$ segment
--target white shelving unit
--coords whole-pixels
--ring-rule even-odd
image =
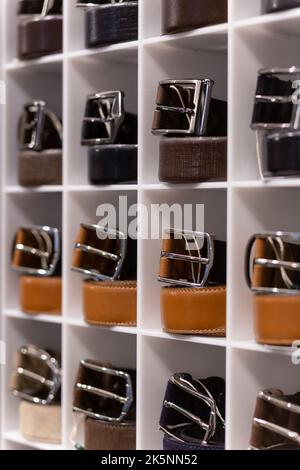
[[[299,65],[300,25],[300,9],[260,17],[260,0],[229,0],[229,23],[161,38],[160,0],[140,0],[140,33],[138,41],[92,50],[84,49],[83,13],[75,7],[75,0],[64,0],[64,52],[60,54],[24,63],[16,60],[16,0],[1,0],[3,57],[2,70],[7,88],[2,137],[1,192],[2,201],[1,232],[2,336],[7,346],[7,364],[2,371],[1,397],[3,449],[48,449],[48,446],[25,441],[18,432],[17,402],[9,393],[7,383],[12,355],[18,347],[28,342],[61,350],[63,365],[62,417],[63,423],[63,450],[71,447],[69,437],[72,426],[72,392],[80,359],[93,358],[122,367],[136,367],[138,375],[137,414],[137,445],[139,449],[161,449],[162,435],[157,428],[166,383],[174,372],[188,371],[198,377],[217,375],[227,378],[227,416],[226,449],[246,449],[249,442],[252,415],[258,390],[270,387],[283,387],[286,392],[294,392],[300,389],[299,373],[291,361],[291,352],[285,348],[281,350],[260,346],[255,343],[252,325],[252,299],[244,280],[244,251],[249,236],[259,230],[299,230],[298,198],[300,194],[300,180],[282,180],[266,184],[259,180],[255,151],[255,137],[249,126],[251,118],[257,71],[262,66],[282,66]],[[81,222],[97,222],[96,209],[99,204],[109,202],[117,204],[119,195],[127,195],[130,201],[149,205],[155,203],[205,203],[205,230],[228,242],[228,278],[227,339],[176,336],[162,333],[160,319],[158,271],[161,242],[157,240],[140,240],[138,246],[138,328],[99,328],[86,325],[82,319],[81,277],[69,270],[74,240]],[[167,78],[204,78],[215,78],[215,96],[229,101],[229,128],[228,183],[209,183],[196,185],[170,186],[158,181],[158,140],[150,132],[158,81]],[[88,184],[86,150],[80,146],[80,131],[87,93],[122,88],[126,95],[126,109],[139,114],[139,177],[137,185],[94,187]],[[15,229],[23,223],[55,225],[63,229],[63,316],[57,319],[46,316],[31,318],[20,313],[18,303],[18,276],[10,270],[10,247]],[[64,178],[62,186],[29,190],[20,188],[17,183],[17,124],[22,105],[32,98],[45,98],[52,109],[62,115],[64,126]]]

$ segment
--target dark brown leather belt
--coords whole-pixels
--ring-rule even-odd
[[[28,187],[44,185],[58,185],[62,184],[62,126],[58,117],[46,107],[46,103],[42,101],[35,101],[24,106],[23,112],[21,117],[20,126],[19,144],[20,148],[19,159],[19,170],[18,168],[19,183],[23,186]]]
[[[160,142],[159,177],[160,181],[170,183],[198,183],[208,181],[224,181],[227,177],[227,104],[223,101],[211,98],[214,81],[208,80],[167,80],[160,82],[157,93],[156,106],[152,127],[152,133],[163,137]]]
[[[226,242],[214,241],[210,234],[197,234],[191,231],[188,242],[187,238],[175,239],[179,232],[171,231],[171,238],[163,241],[160,265],[159,281],[172,285],[172,287],[165,287],[161,289],[161,307],[162,325],[165,332],[180,334],[195,334],[211,336],[224,336],[226,329]],[[201,255],[202,250],[207,253],[206,257]],[[202,242],[203,247],[199,248]]]
[[[267,0],[264,2],[262,2],[262,12],[264,13],[268,13],[277,12],[294,8],[300,7],[300,0]]]
[[[85,417],[85,450],[135,450],[135,431],[136,409],[135,401],[136,387],[136,372],[133,370],[124,370],[116,369],[106,364],[102,364],[89,360],[81,361],[78,373],[74,392],[73,411],[82,415]]]
[[[265,390],[258,395],[252,428],[251,443],[251,449],[258,450],[300,450],[300,393],[286,397],[281,390]]]
[[[18,57],[22,60],[27,60],[37,58],[62,51],[63,31],[62,6],[62,0],[54,0],[53,5],[52,2],[46,2],[42,0],[21,0],[19,3],[19,9],[18,14],[20,18],[18,26]]]
[[[170,34],[217,24],[227,22],[227,0],[162,0],[162,34]]]

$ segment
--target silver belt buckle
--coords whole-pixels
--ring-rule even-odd
[[[42,137],[45,120],[45,113],[46,103],[43,101],[35,101],[24,106],[24,111],[21,118],[20,129],[20,145],[22,150],[33,150],[37,151],[41,149],[42,145]]]
[[[206,284],[212,267],[214,262],[214,236],[208,233],[203,232],[185,231],[173,229],[165,230],[165,234],[168,238],[172,235],[176,237],[181,238],[185,241],[187,252],[197,250],[199,254],[198,256],[185,255],[176,253],[172,253],[164,251],[161,252],[161,259],[166,259],[171,261],[181,261],[193,264],[192,265],[193,278],[194,282],[189,282],[188,280],[180,279],[172,279],[160,276],[158,276],[158,281],[173,285],[196,288],[203,288]],[[205,257],[201,256],[201,247],[197,240],[207,240],[207,256]],[[202,279],[200,279],[201,268],[203,264],[205,267]],[[194,269],[195,264],[198,268],[198,275]],[[191,251],[190,249],[191,243],[193,246]]]
[[[184,443],[185,441],[181,439],[173,432],[173,428],[178,429],[185,427],[189,424],[197,424],[205,433],[202,442],[205,446],[215,434],[217,426],[217,417],[221,420],[223,426],[225,429],[225,420],[220,411],[215,401],[208,390],[200,380],[194,380],[202,387],[206,394],[200,393],[194,385],[181,374],[176,374],[171,377],[171,382],[189,395],[190,395],[195,399],[203,402],[210,410],[209,422],[205,423],[200,416],[196,416],[195,414],[171,401],[165,400],[163,404],[165,408],[173,410],[181,415],[185,418],[184,422],[180,425],[173,426],[169,425],[164,426],[160,425],[160,429],[166,434],[178,442]]]
[[[127,249],[127,240],[124,234],[120,231],[91,224],[81,224],[81,229],[85,230],[87,235],[91,231],[97,233],[101,232],[103,234],[107,235],[107,238],[111,237],[120,241],[120,250],[118,254],[116,254],[102,250],[101,248],[92,246],[84,243],[75,243],[74,249],[83,253],[92,254],[98,257],[106,259],[115,263],[115,267],[113,275],[111,276],[101,272],[95,268],[93,269],[86,269],[80,266],[72,266],[71,270],[78,272],[98,281],[114,281],[118,278],[122,269]],[[99,244],[101,244],[101,240],[99,238]]]
[[[125,118],[124,101],[124,93],[121,91],[111,91],[89,95],[87,99],[86,110],[86,114],[83,121],[85,123],[98,124],[103,126],[107,135],[106,137],[96,138],[91,138],[84,136],[84,129],[83,127],[82,145],[92,145],[113,144],[115,141],[119,131],[120,127],[123,123]]]
[[[61,255],[60,234],[58,229],[45,226],[30,226],[26,227],[21,227],[17,233],[13,249],[13,257],[12,268],[18,272],[45,277],[52,276],[54,273]],[[17,243],[17,237],[23,232],[24,237],[29,233],[34,242],[34,246],[29,246],[24,243]],[[39,266],[34,266],[35,263],[29,264],[22,264],[22,260],[18,264],[14,262],[14,257],[19,254],[24,257],[27,263],[26,257],[29,255],[32,261],[38,261]]]
[[[255,235],[249,240],[246,251],[246,267],[245,265],[246,280],[249,287],[254,293],[261,294],[275,294],[290,295],[300,294],[300,286],[294,285],[286,271],[300,271],[300,262],[285,261],[284,242],[300,245],[300,233],[278,232],[266,232]],[[280,270],[283,283],[286,285],[286,288],[262,287],[257,287],[253,286],[253,270],[255,266],[260,266],[258,267]],[[253,254],[253,250],[255,242],[260,239],[267,240],[274,253],[274,259],[259,258],[255,258]]]
[[[200,136],[205,134],[208,120],[210,103],[214,82],[209,79],[203,79],[201,80],[164,80],[159,83],[159,88],[163,88],[167,89],[177,97],[179,106],[172,106],[167,103],[158,102],[158,97],[156,104],[156,112],[161,113],[167,112],[185,116],[186,120],[186,129],[178,128],[170,129],[158,128],[152,127],[152,134],[161,136],[176,135],[193,135]]]
[[[50,378],[41,375],[34,371],[24,368],[22,362],[17,365],[16,369],[12,372],[19,377],[23,377],[43,386],[48,390],[46,398],[40,398],[42,397],[32,395],[16,388],[12,389],[13,395],[32,403],[43,405],[48,405],[52,403],[61,385],[61,372],[58,361],[47,352],[33,345],[28,345],[20,348],[19,353],[22,357],[30,357],[39,360],[42,364],[46,364],[50,373]]]
[[[289,430],[289,429],[271,422],[265,419],[254,417],[253,422],[255,425],[268,431],[270,431],[300,446],[300,434],[294,431]],[[259,398],[285,411],[294,413],[300,415],[300,406],[280,399],[280,398],[273,396],[275,391],[271,390],[266,390],[259,393]],[[258,449],[250,445],[249,450],[271,450],[275,447],[263,449]]]
[[[113,417],[101,414],[94,411],[84,409],[77,406],[73,406],[73,411],[81,413],[89,417],[99,420],[112,423],[120,423],[125,419],[133,402],[133,390],[131,378],[129,374],[121,370],[112,369],[102,366],[97,365],[87,360],[81,360],[81,366],[86,369],[91,370],[100,374],[104,374],[120,378],[125,381],[126,396],[120,396],[108,390],[97,388],[86,383],[76,383],[75,388],[78,391],[104,398],[111,399],[123,405],[119,417]]]

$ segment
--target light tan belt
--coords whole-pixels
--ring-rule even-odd
[[[256,295],[254,298],[254,326],[256,341],[261,344],[280,345],[290,345],[295,341],[300,339],[300,295]]]
[[[91,324],[114,326],[120,325],[136,326],[137,297],[137,283],[133,281],[96,282],[88,280],[83,283],[83,305],[85,321]]]
[[[161,309],[162,323],[164,331],[171,333],[182,334],[201,334],[209,336],[225,336],[226,328],[226,287],[191,288],[168,287],[161,289]]]
[[[89,418],[87,418],[85,422],[85,449],[88,450],[135,450],[136,446],[136,426],[133,424],[117,424],[105,423],[101,421]]]
[[[47,278],[31,276],[21,276],[20,281],[20,296],[21,310],[25,313],[34,315],[41,314],[61,315],[62,307],[62,281],[61,277],[47,277]]]
[[[28,440],[53,444],[61,444],[61,405],[49,405],[49,406],[33,404],[25,401],[20,402],[20,430],[23,436]]]

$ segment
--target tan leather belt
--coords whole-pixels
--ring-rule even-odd
[[[227,0],[162,0],[162,30],[163,34],[170,34],[216,24],[220,23],[227,22]]]
[[[91,324],[111,326],[136,326],[137,297],[137,286],[136,282],[132,281],[97,282],[89,280],[83,283],[83,303],[84,317],[86,322]]]
[[[161,313],[163,329],[167,332],[181,334],[199,334],[213,336],[224,336],[226,329],[226,242],[214,241],[212,235],[194,232],[185,232],[184,237],[180,231],[172,230],[167,232],[170,237],[163,240],[159,277],[159,281],[172,285],[174,287],[165,287],[161,289]],[[176,238],[181,234],[182,238]]]
[[[62,309],[62,305],[61,301],[62,297],[62,281],[61,277],[52,277],[46,278],[30,276],[21,276],[20,281],[20,304],[21,310],[25,313],[33,315],[44,313],[51,315],[61,315]]]
[[[111,424],[88,418],[85,420],[85,450],[109,450],[113,451],[124,450],[136,450],[136,426],[133,424]]]
[[[265,390],[258,395],[255,412],[253,421],[250,448],[254,450],[300,450],[300,392],[290,396],[285,396],[281,390]]]
[[[62,150],[46,150],[41,152],[26,151],[19,153],[19,181],[20,185],[28,187],[32,186],[49,185],[58,185],[62,184]]]
[[[190,182],[219,181],[225,181],[227,178],[227,138],[223,137],[198,137],[193,138],[164,138],[160,142],[159,180],[163,182],[177,183]]]
[[[25,438],[32,441],[54,444],[61,444],[61,405],[50,405],[46,406],[29,403],[23,400],[20,404],[20,431]]]

